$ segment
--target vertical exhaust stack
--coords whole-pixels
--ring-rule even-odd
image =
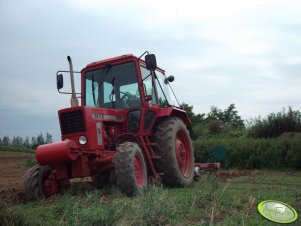
[[[79,106],[78,100],[75,93],[75,89],[74,78],[73,68],[72,61],[70,56],[67,56],[67,57],[69,64],[70,70],[71,86],[72,90],[71,99],[71,107],[75,107]]]

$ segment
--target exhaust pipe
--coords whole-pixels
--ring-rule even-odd
[[[71,99],[71,107],[75,107],[79,106],[78,100],[75,93],[74,75],[73,70],[73,66],[72,61],[70,56],[67,56],[67,57],[69,64],[70,70],[71,86],[72,90]]]

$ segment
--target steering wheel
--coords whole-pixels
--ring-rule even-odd
[[[128,94],[124,92],[121,92],[120,90],[120,94],[122,94],[122,95],[120,99],[124,101],[128,101],[130,99]]]

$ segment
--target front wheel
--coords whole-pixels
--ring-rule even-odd
[[[30,169],[27,173],[25,179],[24,186],[25,198],[28,200],[38,200],[43,199],[45,198],[44,185],[45,180],[48,178],[52,170],[53,169],[49,166],[45,166],[41,165],[38,164]]]
[[[161,173],[163,173],[162,180],[165,185],[171,187],[178,187],[189,186],[193,182],[194,158],[192,144],[188,131],[185,125],[181,119],[175,117],[171,117],[160,123],[157,127],[155,132],[156,152],[161,158],[156,160],[155,165],[157,170]]]
[[[144,157],[138,144],[130,142],[126,142],[121,144],[117,147],[117,152],[115,158],[115,169],[116,179],[117,185],[121,191],[129,196],[133,195],[134,193],[143,189],[147,186],[147,172]]]

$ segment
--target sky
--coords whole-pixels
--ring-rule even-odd
[[[301,110],[301,0],[246,0],[210,1],[204,0],[142,1],[134,0],[124,1],[112,0],[108,1],[86,0],[0,0],[0,136],[35,136],[40,133],[50,132],[55,140],[60,140],[60,132],[57,111],[70,106],[70,96],[59,94],[56,89],[56,71],[68,69],[67,55],[72,56],[74,69],[79,71],[91,62],[125,54],[132,54],[139,56],[145,51],[156,54],[158,66],[164,69],[167,75],[174,75],[173,88],[179,100],[193,106],[194,113],[208,113],[211,105],[223,109],[234,103],[240,116],[246,120],[259,116],[266,117],[269,113],[280,111],[283,107],[292,106],[294,110]]]

